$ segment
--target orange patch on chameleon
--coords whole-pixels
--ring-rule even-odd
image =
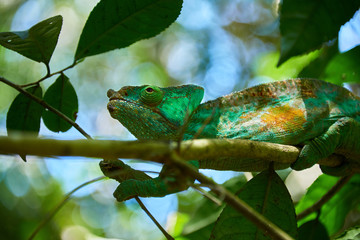
[[[282,106],[271,108],[265,113],[261,115],[261,121],[269,128],[277,128],[283,130],[281,131],[292,132],[295,128],[298,132],[300,130],[302,126],[306,123],[305,114],[304,110],[302,109],[295,108],[288,105],[284,105],[286,106]]]

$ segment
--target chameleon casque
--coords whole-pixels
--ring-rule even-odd
[[[126,86],[117,91],[110,89],[107,94],[109,98],[108,109],[112,117],[118,120],[136,137],[141,140],[187,140],[197,138],[237,138],[291,145],[303,146],[298,159],[290,166],[296,170],[301,170],[312,166],[320,160],[334,153],[341,154],[344,158],[343,165],[334,168],[322,167],[323,172],[344,174],[349,172],[349,166],[351,162],[357,162],[360,158],[360,99],[349,91],[344,88],[323,81],[312,79],[291,79],[287,80],[263,84],[237,92],[200,104],[203,97],[204,91],[202,87],[194,85],[162,88],[155,86]],[[181,173],[175,171],[165,165],[158,178],[128,179],[121,183],[114,194],[119,202],[136,196],[162,196],[186,189],[188,185],[181,182]],[[213,159],[198,161],[191,161],[196,167],[221,170],[260,171],[265,169],[267,165],[251,161],[251,159],[237,159]],[[276,165],[275,168],[285,168]]]

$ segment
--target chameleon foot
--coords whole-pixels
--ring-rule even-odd
[[[135,174],[126,175],[126,179],[122,176],[125,181],[120,181],[119,180],[120,184],[115,191],[113,195],[120,202],[133,198],[137,196],[142,197],[161,197],[165,196],[169,194],[175,193],[186,190],[195,180],[183,174],[177,167],[165,164],[163,168],[158,177],[154,178],[151,178],[143,172],[131,169],[131,168],[121,162],[112,167],[117,167],[128,170],[127,172],[134,173]],[[198,168],[198,161],[189,161],[189,163]],[[139,178],[143,176],[139,173],[145,174],[147,178]],[[102,168],[102,169],[104,173],[104,169]]]
[[[121,202],[132,198],[137,196],[142,197],[160,197],[164,196],[169,193],[166,184],[162,180],[158,178],[153,178],[155,179],[150,179],[142,181],[133,179],[127,180],[123,182],[118,186],[113,195],[117,200],[117,201]]]
[[[325,133],[314,139],[306,143],[301,151],[297,160],[290,166],[295,170],[302,170],[310,167],[319,161],[319,160],[327,157],[335,152],[339,152],[346,157],[346,160],[350,159],[356,161],[360,154],[360,143],[357,136],[360,132],[360,123],[353,118],[345,117],[336,121]],[[342,165],[334,168],[322,167],[326,173],[333,175],[348,175],[348,171],[345,162]]]

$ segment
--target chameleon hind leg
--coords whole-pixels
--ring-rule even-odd
[[[336,121],[325,133],[306,143],[302,149],[297,160],[290,166],[295,170],[302,170],[310,167],[320,160],[325,158],[337,151],[344,155],[344,160],[341,165],[334,167],[321,166],[322,172],[332,175],[348,175],[352,173],[351,164],[346,160],[350,159],[355,161],[360,160],[359,155],[360,157],[360,123],[354,119],[349,117],[343,117]]]
[[[164,164],[163,168],[158,177],[143,180],[133,179],[129,179],[120,183],[113,195],[120,202],[130,199],[136,196],[143,197],[162,197],[174,193],[186,190],[189,186],[194,180],[183,174],[178,168]],[[190,161],[191,165],[198,166],[198,161]]]

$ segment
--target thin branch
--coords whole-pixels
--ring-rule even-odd
[[[63,119],[70,124],[75,128],[83,135],[88,139],[91,139],[91,136],[86,133],[78,124],[73,121],[68,117],[58,110],[51,106],[41,99],[33,95],[25,90],[20,86],[0,76],[0,81],[15,89],[21,93],[25,95],[29,98],[33,100],[41,105],[46,109],[54,113]]]
[[[158,222],[152,215],[148,210],[143,203],[139,198],[140,197],[135,197],[135,199],[138,203],[142,209],[151,219],[156,225],[159,229],[164,235],[166,238],[166,239],[170,240],[174,240],[174,238],[169,234],[167,232]]]
[[[27,85],[21,86],[17,85],[6,79],[0,76],[0,81],[12,87],[31,99],[35,101],[49,110],[56,114],[70,124],[75,128],[84,136],[89,140],[93,138],[83,130],[80,126],[65,115],[56,109],[46,103],[46,102],[39,98],[31,94],[22,88]],[[148,210],[142,203],[140,199],[136,197],[136,199],[138,203],[159,229],[165,236],[166,237],[170,236],[160,225],[157,221]],[[45,65],[47,66],[47,71],[48,71],[46,76],[34,83],[30,84],[31,85],[39,84],[42,81],[56,74],[62,74],[64,71],[73,67],[79,62],[73,61],[75,62],[71,65],[57,72],[50,74],[50,70],[49,65]],[[34,237],[41,228],[42,226],[40,223],[40,226],[35,230],[34,234]],[[48,219],[45,219],[43,224],[45,224]],[[63,206],[62,205],[58,205],[59,209]],[[57,210],[56,211],[52,214],[56,214]],[[66,201],[67,199],[63,200]],[[50,218],[52,217],[51,215]]]
[[[353,175],[350,175],[340,178],[338,181],[326,194],[322,196],[320,200],[310,207],[306,209],[297,215],[297,220],[299,220],[314,212],[319,211],[323,205],[327,202],[339,191],[340,191],[343,186],[350,180]]]
[[[62,201],[58,203],[40,223],[37,227],[32,233],[28,240],[32,240],[37,234],[44,226],[44,225],[50,221],[54,216],[65,204],[70,198],[73,193],[85,186],[98,181],[102,180],[106,178],[105,176],[102,176],[86,182],[73,189],[73,190],[66,194]]]
[[[219,199],[213,195],[209,192],[205,190],[202,188],[200,187],[205,185],[201,184],[191,184],[190,187],[191,187],[209,200],[213,202],[215,204],[219,206],[221,206],[223,202]],[[204,187],[208,187],[207,185]]]
[[[48,65],[46,65],[47,69],[47,74],[43,77],[40,79],[34,82],[22,85],[17,85],[22,88],[31,86],[36,85],[37,85],[41,82],[55,75],[60,74],[67,70],[72,68],[77,65],[78,62],[73,62],[72,64],[67,67],[66,67],[63,69],[53,73],[50,73],[50,69]]]
[[[188,175],[197,179],[200,183],[208,185],[211,189],[214,192],[220,197],[224,197],[224,202],[231,206],[245,216],[249,220],[253,223],[267,235],[273,239],[286,240],[292,240],[293,238],[258,212],[255,210],[245,202],[237,197],[225,188],[215,182],[211,179],[200,173],[192,166],[184,161],[176,155],[172,153],[171,158],[172,163],[176,165],[184,171]]]

